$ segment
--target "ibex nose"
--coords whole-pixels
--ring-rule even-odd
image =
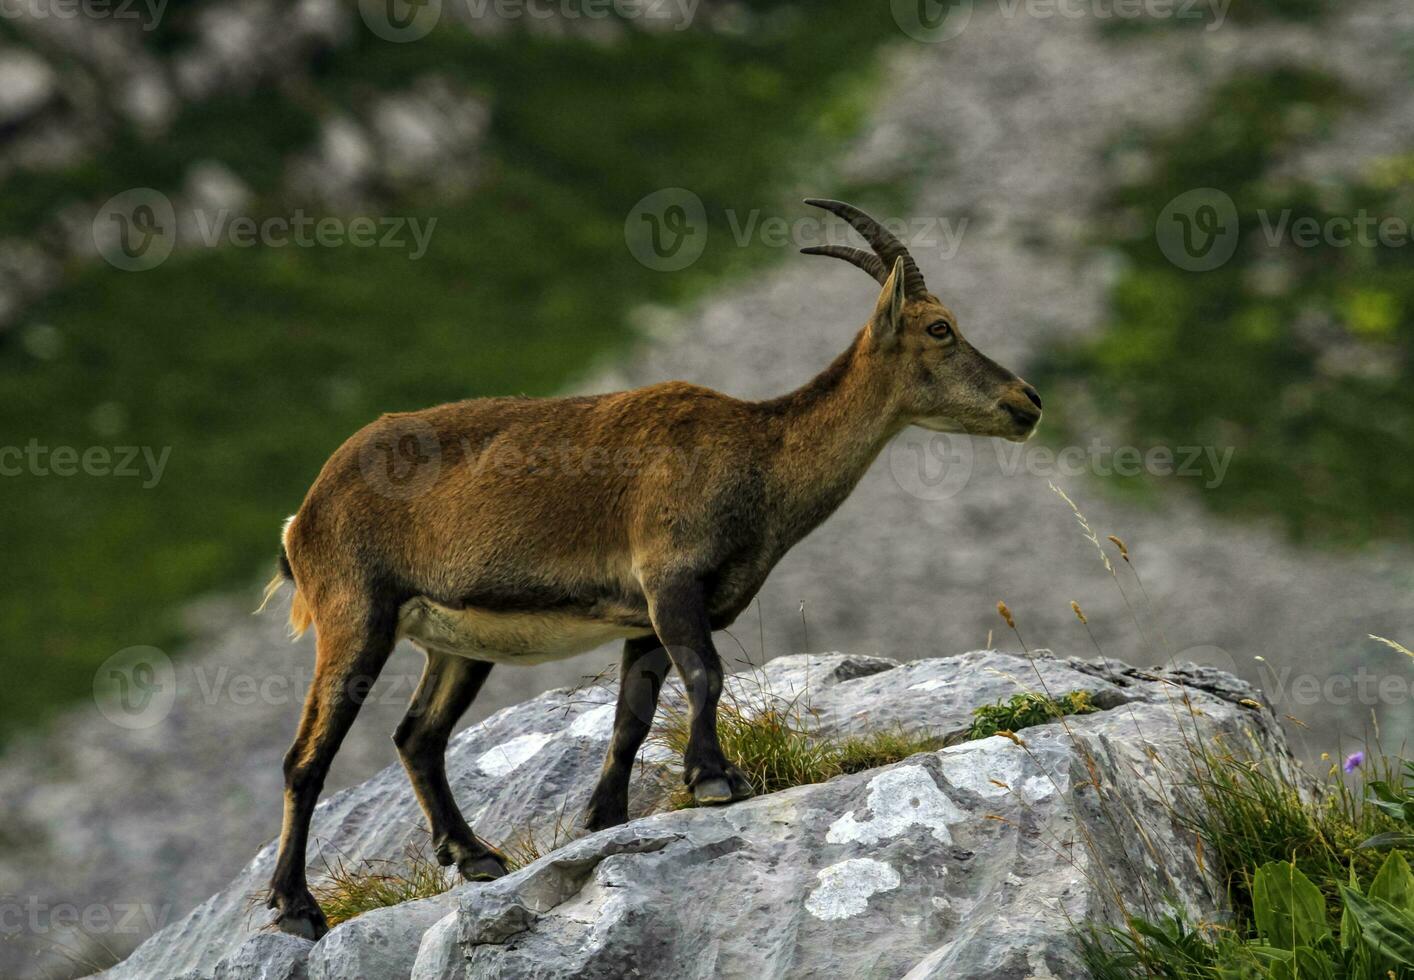
[[[1038,410],[1043,407],[1041,398],[1037,390],[1031,385],[1027,383],[1023,383],[1022,389],[1027,398],[1033,403]]]

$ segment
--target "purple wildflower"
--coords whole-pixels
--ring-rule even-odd
[[[1352,772],[1363,764],[1365,757],[1363,751],[1356,751],[1345,758],[1343,765],[1344,772],[1348,774]]]

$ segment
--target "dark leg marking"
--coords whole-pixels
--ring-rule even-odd
[[[650,609],[655,630],[684,682],[690,709],[689,743],[684,758],[684,780],[699,804],[708,805],[726,803],[752,796],[750,780],[735,766],[729,763],[720,746],[717,729],[717,706],[723,685],[723,672],[720,659],[711,638],[711,630],[701,583],[694,580],[662,583],[650,593]]]
[[[392,736],[416,795],[427,817],[436,856],[442,866],[455,865],[466,880],[485,880],[506,874],[506,867],[499,857],[475,836],[456,803],[446,775],[445,752],[452,729],[474,700],[493,664],[428,651],[424,673],[407,712]]]
[[[627,822],[628,790],[632,766],[644,739],[650,730],[661,688],[669,668],[669,658],[656,636],[626,640],[621,661],[620,682],[612,737],[601,772],[585,814],[586,829],[596,831]]]
[[[365,621],[352,625],[338,623],[318,624],[315,673],[305,702],[296,737],[284,760],[285,790],[283,828],[268,906],[278,910],[277,927],[283,931],[317,940],[329,930],[326,919],[306,885],[306,852],[310,820],[333,758],[392,649],[395,637],[396,606],[374,610]]]

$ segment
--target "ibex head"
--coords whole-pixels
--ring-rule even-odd
[[[875,367],[895,390],[899,410],[907,422],[937,431],[960,432],[1022,441],[1032,436],[1041,417],[1041,399],[1035,388],[973,347],[960,333],[955,315],[928,289],[914,259],[898,239],[867,214],[844,202],[808,198],[805,203],[828,210],[847,220],[871,246],[874,252],[843,245],[808,246],[802,252],[838,257],[868,272],[883,288],[868,327],[865,356],[875,359]]]

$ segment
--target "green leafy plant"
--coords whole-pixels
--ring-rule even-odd
[[[1098,708],[1093,704],[1089,691],[1075,690],[1054,699],[1034,692],[1019,693],[1007,700],[976,708],[973,712],[974,719],[967,732],[968,739],[986,738],[1004,731],[1014,732],[1037,725],[1048,723],[1067,715],[1081,715],[1095,712]]]
[[[1367,803],[1376,808],[1401,825],[1400,829],[1390,830],[1370,837],[1361,844],[1361,848],[1376,848],[1395,847],[1414,848],[1414,762],[1404,761],[1398,784],[1392,779],[1372,780],[1367,787]]]
[[[1085,941],[1085,960],[1096,980],[1145,977],[1228,980],[1405,980],[1414,974],[1414,876],[1402,854],[1396,851],[1389,855],[1367,890],[1361,891],[1352,873],[1349,884],[1340,886],[1342,905],[1335,929],[1328,915],[1324,893],[1292,862],[1273,861],[1260,867],[1253,876],[1254,931],[1243,941],[1234,930],[1195,929],[1177,914],[1157,924],[1133,917],[1124,929],[1107,930],[1104,937],[1092,935]]]

